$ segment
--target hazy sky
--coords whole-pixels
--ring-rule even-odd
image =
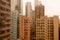
[[[39,0],[43,2],[42,3],[45,7],[45,15],[51,16],[58,15],[60,18],[60,0]],[[30,1],[32,4],[33,10],[34,8],[34,0],[23,0],[23,6],[24,4],[23,8],[25,9],[25,5],[27,1],[28,3]],[[12,5],[14,5],[13,3]],[[24,10],[24,12],[25,12],[25,11]]]

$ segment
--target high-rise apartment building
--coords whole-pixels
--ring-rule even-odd
[[[30,35],[31,31],[32,22],[31,18],[23,16],[20,16],[19,21],[19,35],[22,40],[30,40],[31,36],[30,38],[31,33]]]
[[[35,38],[35,13],[34,12],[36,11],[32,10],[31,2],[27,2],[26,5],[26,17],[28,17],[32,18],[32,23],[31,34],[31,40],[34,40]]]
[[[37,20],[36,19],[40,19],[41,18],[41,16],[44,16],[44,7],[41,2],[37,0],[35,0],[35,34],[39,33],[36,30],[41,30],[36,28],[38,24],[37,24],[37,22],[36,22]],[[37,38],[37,35],[35,35],[36,39],[35,40],[41,40],[41,39]],[[40,23],[40,22],[39,22]],[[37,24],[37,25],[36,24]],[[40,25],[40,24],[39,24]],[[40,35],[39,35],[40,36]]]
[[[19,13],[19,14],[23,15],[23,0],[17,0],[17,9]]]
[[[11,18],[10,20],[11,16],[10,18],[11,14],[11,0],[0,0],[0,40],[11,40],[11,35],[10,37],[11,34],[10,29],[11,25],[10,27],[11,22],[10,24],[11,20],[10,22]]]
[[[40,0],[35,0],[35,6],[37,6],[39,1]]]
[[[37,6],[35,6],[35,18],[41,18],[39,17],[44,16],[44,7],[40,1],[37,3]]]
[[[32,10],[31,2],[27,2],[26,5],[26,17],[31,17],[32,19],[32,13],[33,15]]]
[[[35,34],[36,36],[35,31],[36,33],[35,28],[35,11],[33,9],[32,14],[32,23],[31,34],[31,40],[35,40]]]
[[[16,10],[14,10],[11,15],[11,34],[12,40],[17,40],[18,39],[17,35],[18,37],[17,33],[18,35],[18,30],[17,32],[18,28],[18,11]]]
[[[36,40],[59,40],[59,29],[58,31],[59,27],[59,20],[57,16],[51,17],[44,16],[39,19],[37,17],[36,22]]]

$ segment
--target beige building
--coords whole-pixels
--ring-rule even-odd
[[[26,5],[26,17],[28,17],[32,18],[32,24],[31,35],[31,40],[34,40],[35,38],[35,12],[36,11],[32,10],[31,2],[27,2]]]
[[[30,37],[31,33],[32,19],[31,18],[23,16],[20,16],[19,19],[19,37],[23,40],[30,40],[31,36]]]
[[[11,0],[11,11],[14,11],[15,9],[16,3],[17,5],[17,0],[12,0],[14,1]]]
[[[37,6],[35,6],[35,18],[41,18],[39,17],[44,16],[44,7],[41,2],[40,3],[39,1]]]
[[[35,6],[37,6],[39,1],[37,0],[35,0]]]
[[[26,5],[26,17],[31,17],[32,19],[32,9],[31,2],[27,2]]]
[[[23,15],[23,0],[17,0],[17,9],[20,14]]]
[[[37,17],[36,22],[36,40],[59,40],[59,33],[58,29],[59,25],[59,20],[57,16],[51,17],[44,16],[39,19]]]
[[[38,33],[37,30],[41,30],[36,26],[41,24],[37,24],[37,22],[36,21],[41,18],[41,16],[44,16],[44,7],[41,2],[37,0],[35,0],[35,31],[36,33],[35,33],[36,35],[35,36],[36,36],[36,40],[41,40],[41,39],[39,39],[40,37],[39,38],[40,34],[39,35],[37,35]],[[39,23],[40,23],[40,22]],[[36,28],[37,27],[37,28]],[[38,29],[37,28],[38,28]]]

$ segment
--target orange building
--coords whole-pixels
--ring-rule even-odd
[[[30,40],[31,36],[30,38],[31,33],[30,35],[31,32],[32,20],[31,18],[23,16],[20,16],[19,21],[19,35],[20,39],[25,40]]]
[[[10,21],[11,9],[11,0],[0,0],[0,40],[11,40],[11,38],[10,33],[11,35],[10,28]]]

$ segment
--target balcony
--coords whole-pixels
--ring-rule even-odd
[[[11,20],[11,17],[7,17],[9,16],[5,17],[6,22],[7,20]]]
[[[7,12],[2,10],[0,10],[1,13],[7,14],[11,14],[11,12]]]
[[[11,40],[11,37],[8,37],[3,40]]]
[[[11,34],[11,32],[6,32],[8,33],[4,32],[6,33],[0,35],[0,38],[5,36]]]
[[[10,10],[12,8],[6,4],[7,5],[0,4],[1,7],[5,8]]]
[[[4,28],[0,28],[0,31],[5,30],[7,30],[11,28],[9,27],[2,27]]]
[[[4,2],[8,4],[9,2],[10,4],[10,0],[2,0],[2,2]]]
[[[11,24],[11,22],[5,22],[5,24]]]
[[[0,16],[0,19],[4,19],[4,17],[2,16]]]

